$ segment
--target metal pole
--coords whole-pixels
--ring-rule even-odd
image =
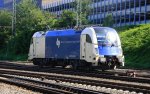
[[[76,26],[79,26],[79,0],[77,0],[77,10],[76,11],[77,15]]]
[[[16,24],[16,0],[13,0],[13,8],[12,21],[12,35],[15,36]]]
[[[80,9],[79,13],[80,15],[79,20],[80,24],[78,25],[82,25],[82,19],[81,21],[82,13],[82,1],[80,1],[79,4],[79,11]]]

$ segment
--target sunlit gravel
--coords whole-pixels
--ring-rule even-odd
[[[0,83],[0,94],[42,94],[40,93],[29,90],[26,89],[21,87],[16,86],[3,83]]]

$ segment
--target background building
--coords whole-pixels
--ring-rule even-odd
[[[0,9],[5,9],[12,10],[13,8],[13,0],[0,0]],[[42,6],[42,0],[33,0],[36,1],[38,7],[41,8]],[[16,0],[17,5],[21,0]]]
[[[114,22],[114,26],[134,25],[137,24],[150,23],[150,0],[92,0],[92,4],[90,4],[91,8],[91,12],[88,18],[93,24],[102,24],[104,20],[105,16],[106,18],[108,14],[112,14]],[[72,2],[73,4],[75,0],[57,0],[57,1],[49,3],[44,3],[42,6],[43,9],[55,14],[59,15],[61,14],[63,10],[70,10],[75,11],[73,5],[72,7]]]
[[[53,2],[57,2],[62,0],[42,0],[42,6],[52,3]]]
[[[4,7],[4,0],[0,0],[0,9]]]
[[[104,18],[107,17],[108,14],[112,14],[114,22],[114,26],[134,25],[137,24],[150,23],[150,0],[90,0],[93,2],[89,5],[91,6],[91,11],[89,16],[88,17],[89,20],[94,24],[101,24],[104,22]],[[72,3],[76,2],[74,1],[76,0],[34,0],[37,2],[37,6],[38,6],[43,9],[52,13],[54,13],[58,15],[59,16],[62,12],[64,10],[68,10],[75,11],[75,10]],[[13,0],[0,0],[0,9],[8,9],[12,10],[12,5]],[[17,4],[18,3],[22,0],[16,0]]]

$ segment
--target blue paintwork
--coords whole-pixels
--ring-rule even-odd
[[[110,56],[119,55],[120,52],[118,47],[104,46],[106,47],[101,46],[97,47],[99,48],[99,54],[102,55],[106,55]]]
[[[46,47],[45,51],[46,50],[45,54],[46,58],[64,59],[80,59],[80,37],[81,33],[76,33],[76,31],[72,29],[68,30],[64,30],[50,31],[46,32]]]
[[[66,30],[59,30],[47,31],[46,33],[46,37],[51,36],[65,36],[74,35],[78,32],[73,29],[68,29]]]

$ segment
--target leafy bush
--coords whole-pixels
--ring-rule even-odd
[[[0,50],[4,48],[4,45],[6,45],[7,40],[8,42],[9,36],[11,33],[11,28],[10,28],[12,20],[11,22],[11,20],[12,16],[11,18],[11,13],[9,11],[5,10],[0,10]]]
[[[3,31],[2,33],[0,32],[0,42],[2,46],[0,48],[2,47],[2,49],[0,49],[0,59],[4,59],[8,60],[13,59],[18,60],[18,56],[20,56],[20,54],[27,56],[30,44],[30,41],[32,36],[35,32],[43,30],[43,31],[47,29],[46,26],[48,25],[50,27],[54,24],[52,20],[53,20],[54,17],[49,13],[44,11],[44,12],[37,7],[35,3],[31,0],[22,0],[21,3],[18,4],[16,9],[17,9],[16,17],[17,17],[16,23],[16,27],[15,36],[11,36],[10,34],[7,34],[7,32],[11,32],[11,27],[9,31],[8,30],[4,32],[5,31],[0,28],[0,31]],[[0,16],[1,18],[1,14],[3,19],[0,18],[0,21],[3,20],[4,20],[3,24],[1,21],[0,24],[5,25],[10,23],[6,23],[8,22],[12,22],[8,19],[11,12],[9,13],[5,13],[5,14],[4,17],[1,13]],[[6,19],[5,15],[6,16],[8,16]]]
[[[124,52],[124,53],[126,57],[126,64],[128,67],[145,68],[150,68],[150,24],[146,24],[148,25],[142,25],[136,26],[128,30],[122,30],[122,32],[120,32],[120,35],[121,39]]]

